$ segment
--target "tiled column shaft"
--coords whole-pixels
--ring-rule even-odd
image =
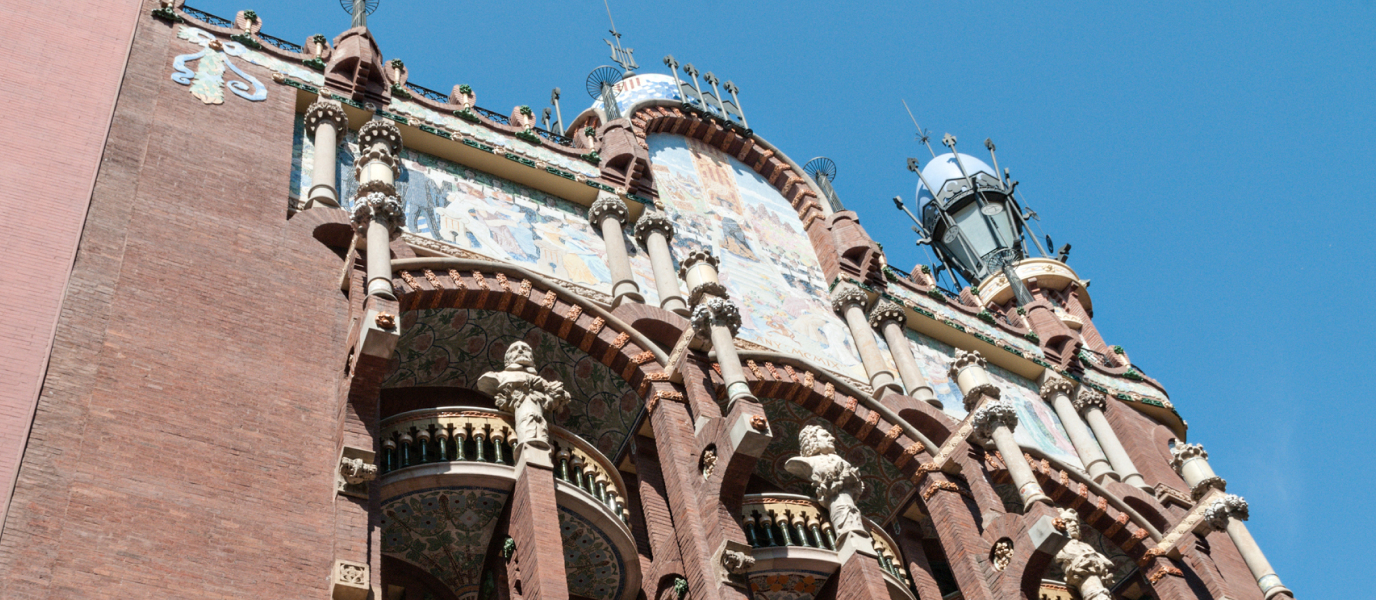
[[[1205,513],[1207,517],[1217,529],[1218,522],[1225,514],[1227,518],[1226,531],[1256,579],[1267,600],[1278,597],[1293,598],[1293,592],[1285,587],[1245,525],[1248,514],[1246,502],[1236,496],[1228,495],[1215,501],[1215,507]],[[1172,465],[1190,487],[1192,495],[1196,502],[1201,501],[1214,489],[1222,492],[1226,487],[1226,481],[1216,475],[1207,461],[1208,455],[1201,445],[1181,443],[1172,448]]]
[[[1109,462],[1125,483],[1151,492],[1151,487],[1146,484],[1103,413],[1107,403],[1103,395],[1088,389],[1081,389],[1074,402],[1075,408],[1082,414],[1092,430]]]
[[[869,378],[874,397],[881,398],[890,393],[903,393],[902,386],[896,382],[893,373],[887,368],[865,316],[865,307],[868,302],[868,296],[854,284],[842,283],[832,293],[832,306],[835,312],[846,321],[856,345],[857,350]]]
[[[634,233],[637,240],[646,250],[650,259],[661,308],[685,316],[689,314],[687,304],[680,290],[677,276],[674,269],[669,243],[674,231],[671,221],[663,213],[647,209],[635,226]]]
[[[335,186],[338,142],[340,136],[347,131],[347,117],[339,101],[322,99],[311,104],[307,111],[305,119],[307,135],[312,135],[314,147],[314,157],[312,177],[312,185],[307,195],[307,208],[317,205],[330,206],[339,206],[338,192]]]
[[[1101,484],[1107,479],[1118,480],[1118,476],[1113,470],[1082,418],[1075,408],[1070,396],[1074,391],[1074,385],[1062,378],[1050,378],[1041,386],[1041,396],[1052,405],[1063,424],[1070,440],[1078,455],[1092,479]]]
[[[612,279],[612,288],[613,304],[618,305],[627,300],[640,303],[644,301],[634,280],[623,234],[623,226],[629,217],[629,211],[624,202],[614,194],[602,192],[589,210],[589,219],[604,241],[608,265]]]
[[[904,308],[886,299],[881,299],[871,310],[869,316],[869,324],[881,332],[887,343],[900,377],[908,395],[913,398],[941,408],[942,404],[918,366],[910,344],[903,332],[906,320],[906,312]]]

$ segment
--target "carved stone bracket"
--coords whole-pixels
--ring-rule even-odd
[[[734,541],[726,540],[722,545],[718,553],[717,563],[719,568],[718,574],[721,582],[743,589],[749,589],[748,575],[756,562],[749,545]]]
[[[1247,502],[1239,496],[1232,494],[1220,494],[1203,510],[1202,515],[1205,522],[1215,531],[1223,531],[1227,529],[1228,519],[1236,519],[1240,521],[1248,521],[1249,511]]]
[[[368,482],[375,480],[378,474],[378,469],[374,462],[374,452],[358,448],[345,446],[341,450],[341,454],[336,475],[336,492],[347,496],[368,499]]]
[[[366,600],[370,594],[370,579],[369,568],[367,564],[342,560],[336,560],[331,575],[331,600]]]

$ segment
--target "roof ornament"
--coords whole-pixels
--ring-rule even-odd
[[[901,100],[910,117],[917,131],[917,140],[921,143],[925,145],[931,154],[932,158],[936,159],[936,155],[929,142],[930,138],[929,131],[920,127],[907,104],[905,100]],[[910,159],[909,168],[912,169],[916,159]]]
[[[833,212],[840,212],[845,210],[836,193],[831,183],[837,177],[837,168],[834,162],[828,157],[821,156],[811,159],[804,167],[804,172],[815,181],[827,197]]]
[[[604,0],[604,5],[606,8],[611,26],[610,32],[616,42],[604,39],[610,48],[612,61],[620,65],[624,71],[624,76],[634,76],[634,71],[638,66],[633,57],[633,49],[629,48],[623,48],[621,45],[621,35],[616,29],[609,5],[608,0]]]
[[[372,14],[379,6],[380,0],[340,0],[340,4],[343,9],[352,16],[352,21],[351,28],[363,27],[367,27],[366,19],[367,15]]]

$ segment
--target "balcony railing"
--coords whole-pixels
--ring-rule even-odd
[[[835,531],[828,517],[829,511],[809,497],[791,494],[772,493],[745,496],[742,507],[742,520],[748,541],[753,548],[786,547],[790,546],[817,548],[835,551],[837,542]],[[896,549],[896,543],[880,528],[869,521],[871,537],[882,569],[908,586],[912,585]]]
[[[382,424],[382,458],[380,468],[383,475],[419,465],[446,462],[472,462],[511,466],[515,464],[513,445],[515,439],[513,419],[510,415],[490,409],[471,407],[443,407],[405,412],[385,419]],[[551,453],[556,479],[567,482],[605,507],[625,523],[629,522],[624,482],[607,458],[576,435],[560,427],[550,425]]]

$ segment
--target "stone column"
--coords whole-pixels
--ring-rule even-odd
[[[1115,473],[1072,402],[1071,395],[1075,390],[1074,384],[1064,379],[1052,376],[1047,377],[1040,390],[1041,397],[1052,405],[1063,424],[1070,440],[1091,478],[1102,484],[1107,479],[1119,480],[1119,476]]]
[[[971,423],[974,428],[972,436],[976,442],[986,447],[992,444],[999,451],[1023,502],[1025,511],[1030,511],[1034,504],[1041,503],[1054,506],[1035,479],[1032,469],[1014,438],[1013,432],[1017,424],[1017,414],[1012,402],[1000,399],[1000,391],[989,379],[985,369],[987,362],[978,351],[957,350],[949,374],[964,394],[965,409],[972,412]]]
[[[909,396],[928,403],[939,409],[943,406],[917,365],[910,343],[903,332],[906,321],[906,312],[903,307],[887,299],[881,298],[870,311],[868,323],[882,334],[887,343],[903,384]]]
[[[716,352],[730,404],[740,398],[755,399],[748,386],[734,343],[734,337],[739,331],[741,320],[737,307],[729,301],[727,292],[717,278],[718,259],[705,251],[699,250],[690,253],[681,264],[680,275],[688,285],[693,306],[690,319],[697,336],[708,339]]]
[[[677,277],[675,273],[669,244],[674,232],[672,223],[664,213],[647,209],[635,225],[634,234],[638,242],[646,249],[651,262],[661,308],[684,316],[689,316],[689,310],[680,290]]]
[[[1149,495],[1155,492],[1143,479],[1103,413],[1106,406],[1106,399],[1102,394],[1082,387],[1073,403],[1075,408],[1087,421],[1108,460],[1123,482],[1147,491]]]
[[[305,208],[309,209],[318,206],[336,207],[340,205],[335,181],[339,138],[347,132],[348,120],[340,102],[334,100],[320,99],[310,105],[305,116],[305,133],[313,138],[314,156],[312,179],[312,185],[307,194]]]
[[[599,192],[599,196],[589,210],[589,219],[594,228],[600,233],[605,245],[608,266],[613,280],[612,287],[613,305],[616,306],[627,300],[639,303],[645,302],[633,277],[623,234],[623,226],[629,218],[629,211],[623,200],[615,195],[607,192]]]
[[[1192,495],[1197,502],[1207,497],[1212,490],[1218,490],[1219,494],[1204,514],[1205,521],[1216,531],[1226,531],[1254,576],[1266,599],[1270,600],[1277,597],[1293,598],[1293,592],[1285,587],[1245,525],[1249,515],[1247,502],[1237,495],[1222,494],[1226,486],[1226,481],[1216,475],[1207,462],[1208,455],[1201,445],[1177,443],[1172,449],[1172,465],[1190,487]]]
[[[872,394],[875,398],[881,398],[890,393],[903,393],[902,386],[896,382],[893,373],[886,367],[865,315],[865,308],[868,303],[868,296],[858,287],[849,283],[842,283],[833,290],[831,297],[833,310],[846,321],[854,340],[863,365],[870,379]]]
[[[354,209],[354,225],[367,241],[367,294],[392,300],[396,300],[391,281],[392,277],[390,242],[398,236],[405,217],[394,186],[400,166],[397,156],[401,148],[401,136],[398,128],[389,121],[374,119],[360,127],[358,136],[360,152],[356,158],[354,175],[359,182]]]

